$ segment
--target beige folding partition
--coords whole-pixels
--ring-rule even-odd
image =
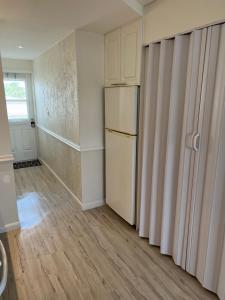
[[[138,158],[138,193],[137,226],[140,236],[149,238],[149,244],[160,246],[161,253],[171,255],[176,263],[193,275],[197,277],[204,287],[218,293],[221,299],[225,299],[225,249],[224,245],[225,225],[225,72],[225,25],[217,25],[203,29],[195,31],[156,43],[150,44],[146,51],[146,63],[144,88],[140,111],[140,118]]]
[[[197,240],[197,250],[196,271],[197,277],[203,285],[205,287],[213,291],[217,292],[221,299],[225,299],[225,234],[225,25],[212,27],[211,37],[210,50],[211,57],[208,59],[209,63],[215,63],[216,67],[214,73],[209,68],[208,75],[210,77],[206,83],[205,89],[209,89],[208,85],[214,82],[213,91],[213,95],[211,98],[212,105],[209,109],[211,113],[211,118],[208,133],[209,136],[206,156],[203,192],[202,198],[196,198],[196,201],[201,201],[201,216],[198,220],[200,228]],[[208,98],[208,91],[205,91],[205,98]],[[196,231],[193,225],[192,232]],[[199,177],[203,175],[199,172]],[[205,113],[202,113],[204,119]]]

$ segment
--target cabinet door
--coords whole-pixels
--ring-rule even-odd
[[[141,56],[141,41],[142,31],[141,20],[137,20],[137,21],[132,23],[125,26],[121,29],[121,81],[127,84],[135,85],[139,85],[140,83]]]
[[[105,35],[105,86],[109,86],[113,84],[117,84],[121,82],[121,30],[119,29]]]

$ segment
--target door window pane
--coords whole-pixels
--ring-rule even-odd
[[[13,120],[23,120],[28,119],[28,115],[27,102],[23,101],[7,101],[7,105],[8,119]]]
[[[24,120],[29,118],[28,113],[28,106],[27,97],[26,84],[25,80],[14,79],[6,78],[4,81],[5,94],[7,107],[8,119],[11,120]]]
[[[17,100],[21,99],[22,100],[26,100],[26,85],[24,80],[4,80],[4,83],[6,100]]]

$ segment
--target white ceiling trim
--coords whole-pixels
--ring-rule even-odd
[[[144,9],[142,4],[141,4],[136,0],[121,0],[124,2],[132,9],[141,16],[143,16],[144,12]]]

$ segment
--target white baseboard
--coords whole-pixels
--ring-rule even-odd
[[[9,231],[14,230],[20,227],[20,223],[19,222],[15,222],[13,223],[7,224],[3,227],[0,227],[0,233],[8,232]]]
[[[82,209],[83,211],[87,210],[92,209],[103,206],[105,205],[105,201],[103,200],[98,200],[100,201],[95,201],[86,203],[82,203]]]
[[[99,207],[105,205],[105,201],[103,200],[95,201],[86,203],[82,203],[80,200],[69,188],[61,179],[55,172],[43,159],[39,158],[39,159],[42,163],[42,164],[46,166],[49,170],[56,178],[64,187],[70,194],[75,200],[78,204],[79,206],[83,211]]]
[[[55,172],[43,159],[39,158],[38,158],[41,162],[41,163],[45,165],[49,170],[56,178],[64,187],[70,194],[75,200],[81,209],[83,209],[82,206],[82,202],[80,200],[69,188],[62,180]]]
[[[5,155],[0,155],[0,162],[13,162],[14,160],[14,156],[11,154],[7,154]]]

